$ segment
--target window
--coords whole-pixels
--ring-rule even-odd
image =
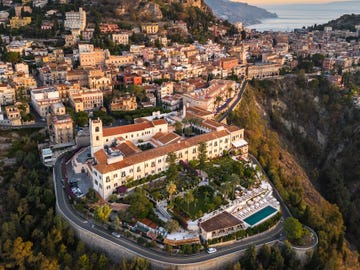
[[[155,165],[155,162],[152,162],[151,165],[151,167],[155,167],[156,163]]]
[[[96,171],[94,171],[95,176],[97,176],[98,175]]]
[[[129,172],[132,173],[133,173],[133,169],[131,168]]]
[[[108,175],[106,178],[106,182],[110,182],[110,177]]]
[[[98,181],[96,179],[95,181],[95,185],[98,185]]]
[[[159,158],[158,163],[161,163],[163,161],[160,159]]]
[[[109,184],[106,188],[107,190],[111,189],[111,186]]]
[[[99,136],[96,136],[96,141],[99,141]]]
[[[118,183],[115,183],[114,186],[115,189],[118,185]]]
[[[193,151],[192,151],[194,155],[196,152],[196,148],[193,148]]]
[[[145,163],[145,168],[149,167],[148,166],[148,163]]]
[[[217,142],[214,142],[214,146],[216,147],[218,145]]]
[[[161,172],[162,169],[160,168],[158,168],[158,172]]]
[[[141,168],[139,167],[137,167],[137,172],[140,172],[141,170]]]
[[[124,171],[121,172],[121,177],[125,177],[126,176],[126,172]]]
[[[225,143],[228,143],[228,138],[226,138],[225,141]]]

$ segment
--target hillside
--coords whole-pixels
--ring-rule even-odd
[[[226,19],[232,23],[241,22],[245,25],[250,25],[260,23],[260,20],[268,18],[277,18],[277,15],[275,13],[271,13],[266,10],[265,9],[239,2],[234,2],[227,0],[205,0],[206,4],[211,8],[216,16],[220,18]]]
[[[247,130],[250,149],[263,165],[289,206],[293,214],[303,222],[316,230],[321,243],[316,256],[311,263],[322,266],[327,269],[341,268],[356,269],[360,267],[356,262],[358,254],[351,253],[344,241],[344,233],[350,242],[360,248],[359,226],[360,222],[358,193],[360,185],[359,180],[360,169],[359,165],[360,111],[352,106],[351,99],[347,93],[340,92],[321,77],[313,80],[308,84],[301,74],[297,77],[278,81],[252,81],[243,101],[236,111],[229,117],[229,121],[242,126]]]
[[[356,25],[360,25],[360,14],[346,14],[337,19],[329,21],[328,23],[316,26],[312,28],[314,28],[317,30],[323,30],[325,26],[326,27],[328,26],[334,28],[332,29],[341,30],[349,30],[354,32],[355,31],[355,27]]]
[[[179,37],[182,33],[171,33],[170,39],[177,42],[197,40],[204,43],[208,39],[213,39],[213,32],[208,28],[216,23],[222,24],[213,14],[210,8],[201,0],[176,0],[172,1],[162,0],[136,0],[132,1],[120,0],[94,0],[87,8],[90,14],[89,21],[96,23],[107,22],[118,23],[123,28],[139,27],[142,23],[153,22],[158,22],[163,28],[175,21],[185,21],[190,35],[186,37],[183,36]]]

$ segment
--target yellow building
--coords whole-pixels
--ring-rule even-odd
[[[93,51],[85,52],[80,53],[80,65],[83,67],[87,67],[104,66],[105,64],[105,51],[101,49],[97,48],[96,47]]]
[[[117,98],[116,98],[111,102],[110,106],[110,110],[113,111],[128,111],[135,110],[137,109],[137,105],[136,98],[134,95],[129,95]]]
[[[12,125],[19,126],[21,125],[21,114],[19,109],[14,105],[10,105],[5,107],[5,110],[7,117],[11,123]]]
[[[102,107],[103,105],[103,94],[100,90],[94,89],[82,89],[84,90],[77,91],[73,93],[70,93],[70,102],[75,111],[75,112],[92,110],[93,109],[98,109]]]
[[[154,34],[158,33],[159,29],[159,25],[156,23],[146,23],[141,26],[142,32],[146,33],[147,34]]]
[[[13,29],[19,28],[30,24],[31,22],[31,17],[22,17],[24,18],[13,16],[10,20],[10,27]]]

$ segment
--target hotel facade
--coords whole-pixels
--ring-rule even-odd
[[[147,176],[160,173],[168,169],[168,163],[166,160],[169,153],[174,153],[177,157],[177,161],[190,161],[198,158],[198,150],[200,142],[205,142],[207,146],[207,157],[210,159],[223,155],[224,152],[231,150],[238,141],[244,141],[244,130],[235,126],[222,125],[212,120],[205,120],[209,128],[208,132],[193,137],[187,138],[182,137],[170,131],[172,127],[170,127],[165,119],[150,120],[142,119],[139,122],[132,125],[104,128],[100,119],[90,120],[90,132],[91,154],[94,159],[92,164],[88,163],[88,171],[93,183],[93,187],[104,199],[108,199],[116,189],[118,187],[125,184],[129,181],[141,179]],[[138,146],[145,143],[153,145],[153,149],[142,151]],[[247,157],[247,142],[243,147],[244,157]]]

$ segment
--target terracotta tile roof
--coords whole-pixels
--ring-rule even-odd
[[[164,119],[157,119],[152,121],[155,126],[160,125],[167,124],[166,120]]]
[[[241,130],[243,128],[238,127],[234,125],[231,125],[226,127],[228,131],[229,130],[231,132],[233,132]]]
[[[145,218],[143,219],[137,220],[141,223],[155,230],[158,226],[158,225],[149,219]]]
[[[169,133],[167,134],[166,134],[158,139],[158,141],[162,143],[163,144],[168,144],[168,143],[176,141],[181,139],[182,138],[178,135],[174,133]]]
[[[93,167],[97,170],[102,174],[137,164],[152,159],[162,156],[166,155],[171,152],[175,152],[198,144],[201,142],[208,141],[223,137],[229,135],[228,131],[224,130],[216,131],[192,137],[186,140],[180,141],[155,148],[142,152],[134,154],[130,156],[125,158],[122,161],[113,163],[108,165],[100,162]]]
[[[106,137],[110,136],[119,135],[126,133],[132,132],[141,131],[148,128],[151,128],[158,125],[167,124],[166,120],[164,119],[159,119],[151,121],[145,119],[143,120],[137,120],[135,124],[133,124],[121,126],[112,127],[103,129],[103,136]]]
[[[141,131],[145,129],[150,128],[154,126],[151,122],[147,121],[148,122],[145,122],[133,124],[123,126],[119,126],[107,128],[103,129],[103,136],[106,137],[117,135],[120,135],[126,133],[132,132]]]
[[[120,150],[121,153],[125,155],[123,156],[129,156],[136,153],[141,152],[141,150],[131,143],[132,142],[127,141],[123,143],[122,143],[115,147],[116,149]]]
[[[98,151],[94,153],[94,156],[98,163],[105,163],[106,165],[107,160],[107,156],[104,150],[105,149],[102,149],[98,150]]]
[[[242,224],[242,221],[241,221],[229,213],[225,211],[201,223],[200,226],[204,231],[209,232],[216,231],[222,229],[229,228],[238,225]]]

